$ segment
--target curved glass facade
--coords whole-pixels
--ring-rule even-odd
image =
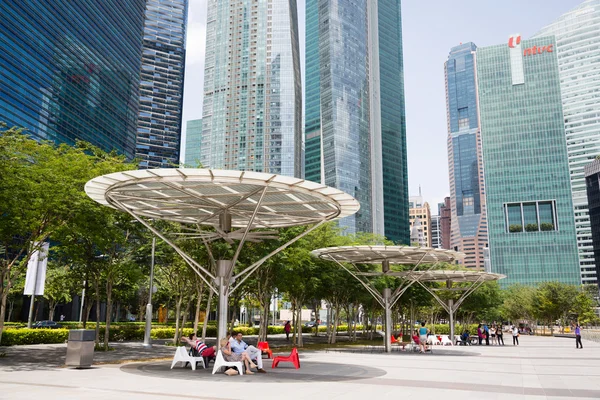
[[[359,212],[340,221],[340,226],[345,227],[347,233],[374,232],[386,235],[389,239],[402,243],[409,243],[408,191],[404,107],[402,45],[400,0],[366,1],[306,0],[306,69],[307,73],[305,133],[306,137],[306,178],[335,187],[354,196],[362,204]]]
[[[146,0],[146,9],[141,73],[140,104],[137,131],[136,157],[140,160],[140,168],[161,168],[179,165],[180,148],[185,56],[185,47],[188,0]]]
[[[452,207],[451,227],[451,247],[466,254],[464,266],[484,269],[484,249],[487,244],[487,223],[485,209],[485,198],[478,110],[477,87],[475,64],[476,44],[466,43],[452,48],[445,65],[448,135],[449,177]]]
[[[135,153],[136,125],[138,110],[141,57],[145,0],[107,0],[102,2],[86,0],[59,0],[55,1],[22,0],[0,2],[0,95],[0,118],[9,124],[26,127],[33,138],[72,143],[77,139],[86,140],[106,150],[117,150],[132,159]]]
[[[555,35],[567,147],[578,245],[582,283],[587,284],[597,283],[600,266],[595,264],[585,179],[584,166],[594,159],[600,152],[600,70],[598,66],[600,62],[600,0],[588,0],[562,16],[539,32],[535,37]]]
[[[301,123],[302,101],[296,0],[268,0],[264,1],[248,0],[208,0],[208,11],[202,134],[200,148],[202,163],[204,167],[259,171],[301,177],[303,164]]]

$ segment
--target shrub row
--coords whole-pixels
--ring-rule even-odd
[[[1,345],[6,346],[14,345],[37,344],[42,344],[63,343],[67,340],[69,331],[68,329],[31,329],[23,328],[21,329],[8,329],[3,331]]]
[[[67,341],[69,329],[38,329],[16,328],[10,327],[3,332],[1,345],[5,346],[29,344],[39,344],[62,343]],[[144,326],[137,324],[121,324],[117,325],[111,325],[109,341],[136,341],[143,340],[144,336]],[[175,329],[171,327],[154,327],[151,331],[151,337],[154,339],[170,339],[174,337]],[[445,324],[427,325],[434,333],[442,335],[449,334],[449,326]],[[259,328],[240,326],[233,329],[237,332],[241,332],[245,335],[254,335],[258,334]],[[282,326],[268,326],[268,334],[280,334],[284,333]],[[215,337],[217,333],[215,326],[211,324],[207,328],[207,336],[211,337]],[[476,334],[477,324],[473,324],[468,327],[471,334]],[[344,332],[348,330],[348,325],[340,325],[337,329],[338,332]],[[193,333],[193,328],[183,328],[183,334],[186,335]],[[302,332],[307,333],[314,332],[314,328],[304,327],[303,325]],[[457,326],[455,330],[455,334],[460,334],[465,326]],[[100,328],[100,340],[104,341],[104,327]],[[319,328],[319,332],[326,332],[326,326],[322,325]],[[88,324],[88,329],[94,329],[93,325]],[[358,325],[357,329],[362,331],[362,326]],[[376,327],[381,330],[381,325]]]

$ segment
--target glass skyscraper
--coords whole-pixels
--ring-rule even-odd
[[[600,0],[587,0],[552,23],[541,30],[535,37],[556,35],[556,50],[559,72],[570,175],[570,183],[574,208],[582,283],[587,284],[597,283],[598,276],[596,272],[599,266],[595,264],[584,172],[584,166],[600,153]]]
[[[0,119],[8,124],[25,127],[33,138],[72,143],[79,139],[88,141],[106,150],[117,150],[132,159],[135,153],[136,136],[145,0],[107,0],[102,2],[87,0],[59,0],[53,1],[21,0],[0,2]]]
[[[137,131],[136,157],[140,160],[139,168],[158,168],[179,165],[181,139],[186,30],[187,20],[188,0],[146,0],[145,25],[144,30],[140,93],[140,102]]]
[[[306,179],[333,186],[354,196],[362,204],[359,213],[339,221],[349,234],[364,231],[386,235],[390,239],[407,245],[410,240],[404,99],[401,12],[400,0],[359,1],[349,2],[337,0],[306,0],[306,72],[307,76],[305,129],[306,159]]]
[[[209,0],[208,7],[202,135],[200,146],[200,160],[204,167],[259,171],[301,177],[303,171],[302,136],[302,95],[298,35],[297,6],[295,0]]]
[[[202,119],[195,120],[188,120],[186,126],[186,135],[185,158],[184,162],[186,166],[191,167],[195,167],[199,165],[201,152],[200,150],[202,131]]]
[[[475,60],[476,44],[466,43],[452,48],[445,64],[445,71],[448,129],[448,137],[447,141],[448,151],[449,177],[451,197],[451,247],[465,253],[464,266],[483,269],[484,249],[487,245],[487,230],[486,207],[483,173],[479,120]]]
[[[506,44],[477,49],[476,58],[480,117],[486,192],[491,272],[506,274],[503,286],[514,283],[535,284],[544,281],[557,281],[573,284],[581,283],[579,268],[562,105],[556,45],[553,35],[524,41],[519,35],[512,35]]]

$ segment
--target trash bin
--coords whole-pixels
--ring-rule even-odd
[[[69,366],[79,368],[90,368],[93,362],[93,358],[95,341],[95,330],[82,330],[70,330],[69,333],[67,346],[66,365]]]

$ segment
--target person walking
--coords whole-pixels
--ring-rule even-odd
[[[498,325],[497,324],[496,330],[497,344],[500,345],[504,346],[502,324]]]
[[[285,323],[284,327],[284,331],[286,335],[286,340],[289,341],[289,336],[291,329],[291,324],[289,320]]]
[[[575,328],[576,342],[576,348],[580,348],[582,349],[583,347],[581,339],[581,329],[579,324],[577,323]]]
[[[519,345],[519,341],[518,339],[519,335],[519,331],[517,326],[513,325],[512,330],[513,341],[513,345]]]
[[[483,335],[483,333],[482,324],[479,324],[477,329],[478,341],[478,345],[482,345]]]
[[[483,327],[485,340],[486,344],[486,346],[489,346],[489,338],[490,334],[488,326],[486,322]]]

